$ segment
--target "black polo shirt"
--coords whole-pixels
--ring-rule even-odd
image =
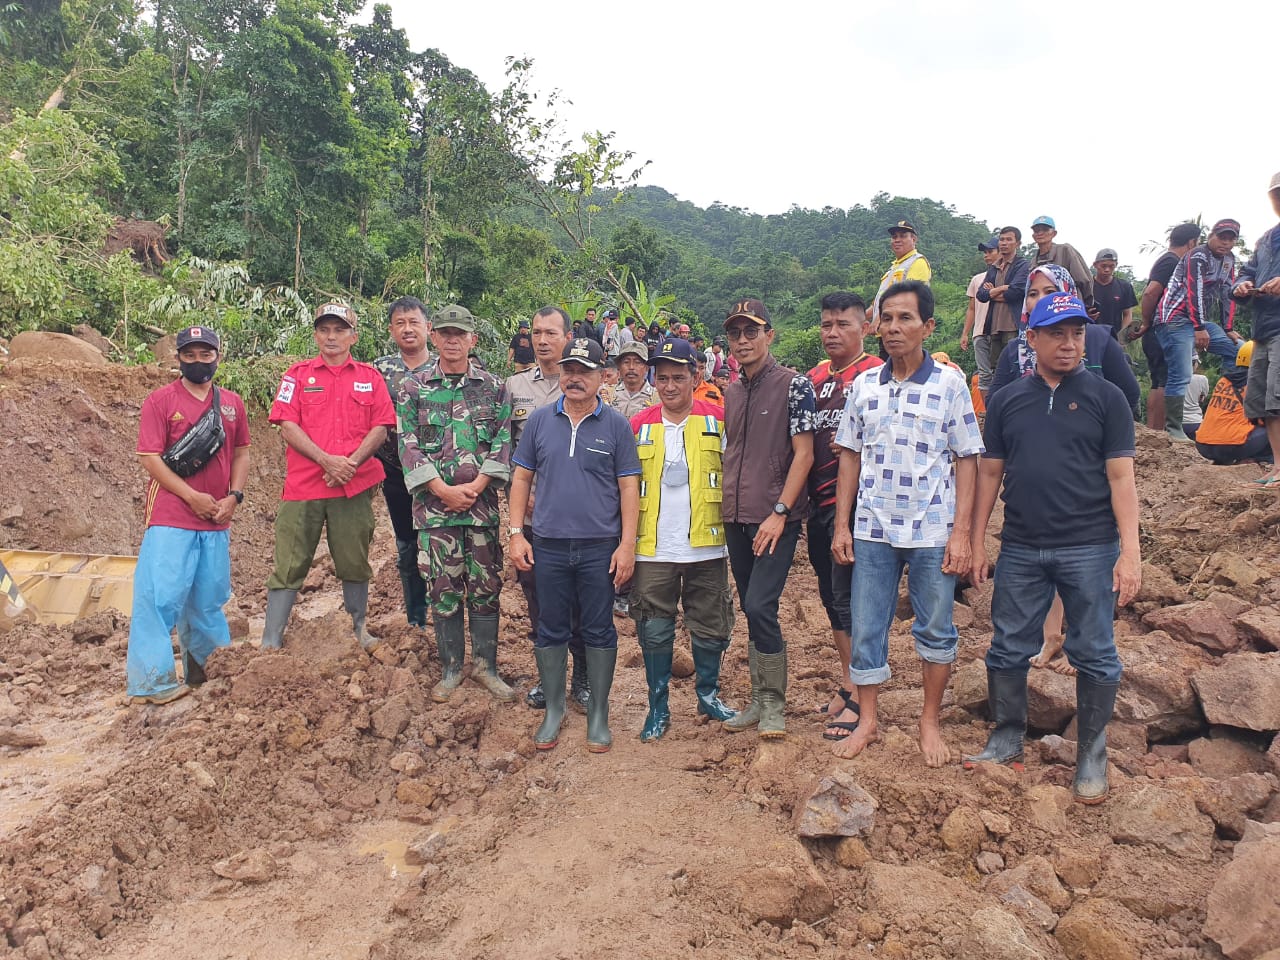
[[[1004,461],[1004,490],[1005,516],[1002,541],[1040,549],[1110,543],[1119,538],[1106,471],[1106,460],[1135,456],[1135,436],[1131,410],[1121,389],[1080,367],[1054,389],[1038,374],[1022,378],[995,394],[989,403],[984,430],[985,458]]]

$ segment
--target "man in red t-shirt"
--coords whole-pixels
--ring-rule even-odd
[[[284,631],[298,591],[309,571],[322,530],[327,530],[327,539],[336,574],[343,582],[344,607],[352,618],[356,639],[369,652],[379,643],[365,628],[369,582],[372,572],[367,555],[374,531],[373,490],[386,476],[380,461],[373,456],[396,423],[395,411],[383,377],[374,366],[353,360],[351,350],[357,339],[355,310],[342,303],[326,303],[316,309],[314,336],[320,355],[290,367],[283,377],[269,415],[270,422],[279,425],[288,448],[283,499],[276,516],[275,567],[268,581],[268,599],[262,646],[269,649],[282,647]]]
[[[165,703],[179,698],[204,680],[203,664],[214,648],[231,644],[223,608],[231,594],[229,527],[248,475],[250,437],[243,400],[230,390],[213,388],[212,379],[218,365],[220,342],[214,330],[198,325],[180,331],[176,339],[181,378],[147,396],[141,412],[137,453],[148,476],[143,537],[135,573],[132,613],[126,664],[128,694],[144,702]],[[215,402],[218,406],[224,437],[218,450],[200,470],[183,479],[161,457],[200,420]],[[176,626],[182,655],[184,683],[178,682],[170,636]]]
[[[808,478],[812,513],[808,522],[808,547],[810,560],[818,580],[820,595],[830,621],[834,644],[841,662],[841,688],[823,710],[830,719],[824,737],[837,740],[847,736],[857,724],[857,699],[848,676],[851,652],[851,567],[834,563],[830,548],[834,532],[836,482],[840,455],[833,441],[844,412],[848,390],[858,375],[883,363],[880,358],[864,353],[864,338],[870,327],[864,301],[854,292],[835,292],[823,296],[820,306],[820,335],[827,358],[808,373],[816,395],[817,429],[814,440],[814,463]]]

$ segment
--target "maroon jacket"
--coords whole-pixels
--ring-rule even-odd
[[[721,516],[725,523],[759,524],[773,514],[775,504],[780,500],[786,477],[794,456],[789,421],[789,389],[798,372],[782,366],[771,355],[761,370],[749,380],[744,376],[731,383],[725,391],[725,413],[727,444],[723,459],[725,473]],[[806,484],[793,505],[788,520],[804,520],[808,514],[809,500]]]

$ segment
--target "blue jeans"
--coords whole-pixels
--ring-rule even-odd
[[[1184,397],[1192,372],[1191,353],[1194,346],[1194,329],[1188,320],[1153,326],[1164,353],[1168,370],[1165,388],[1167,397]],[[1226,365],[1234,365],[1239,346],[1228,337],[1219,324],[1207,321],[1204,326],[1210,337],[1209,351],[1221,357]]]
[[[855,539],[852,577],[851,608],[858,612],[852,623],[850,680],[854,685],[864,686],[884,683],[892,677],[888,662],[888,637],[898,600],[898,587],[904,566],[908,568],[908,592],[915,619],[912,628],[916,652],[926,663],[949,664],[955,661],[958,635],[952,619],[956,578],[940,571],[946,547],[899,548],[882,541]]]
[[[994,632],[986,663],[989,669],[999,671],[1024,671],[1043,643],[1043,623],[1056,589],[1062,600],[1067,628],[1064,647],[1069,663],[1092,683],[1119,683],[1122,670],[1114,642],[1113,623],[1116,595],[1113,591],[1113,569],[1120,552],[1118,540],[1106,544],[1044,549],[1006,543],[1001,548],[995,571],[991,612]]]
[[[177,628],[180,647],[202,666],[213,649],[231,644],[223,607],[231,595],[229,531],[196,531],[164,526],[150,526],[144,534],[135,571],[132,612],[126,662],[128,696],[160,695],[178,686],[170,632]]]
[[[617,648],[617,633],[613,617],[614,586],[609,572],[610,560],[619,543],[617,538],[579,539],[543,538],[535,535],[533,541],[535,582],[539,608],[539,614],[535,647],[568,646],[575,627],[573,613],[576,607],[579,614],[581,636],[586,647]]]

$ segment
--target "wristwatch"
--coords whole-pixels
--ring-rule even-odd
[[[523,535],[523,527],[511,527],[508,532],[510,536]]]
[[[782,502],[780,501],[774,504],[773,510],[774,514],[781,516],[789,516],[792,509]]]
[[[244,493],[240,490],[230,489],[232,490],[228,490],[228,495],[235,497],[237,504],[242,504],[244,499]]]

